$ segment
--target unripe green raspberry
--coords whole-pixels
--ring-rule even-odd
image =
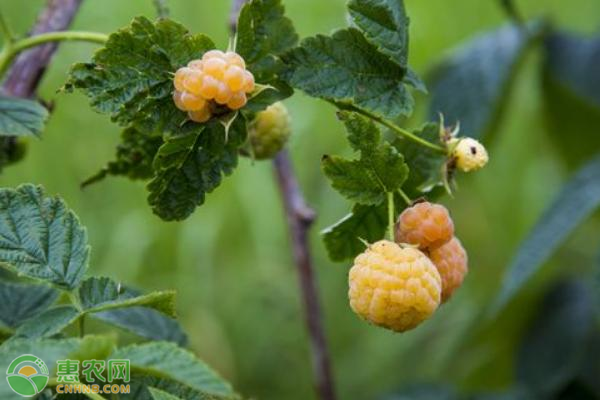
[[[468,256],[460,241],[455,237],[446,244],[430,252],[430,258],[438,270],[442,280],[442,302],[446,302],[451,297],[455,290],[461,286],[465,276],[468,271]]]
[[[257,114],[256,117],[249,126],[249,142],[254,158],[259,160],[272,158],[283,148],[288,140],[291,133],[291,122],[289,114],[286,107],[280,101],[270,106],[265,110]]]
[[[483,145],[476,140],[471,138],[454,138],[447,143],[452,151],[452,157],[454,158],[456,166],[460,171],[467,172],[474,171],[482,168],[486,165],[489,159],[488,153]]]
[[[376,325],[399,332],[406,331],[412,329],[430,317],[440,304],[442,287],[440,274],[427,256],[417,249],[409,247],[402,247],[394,242],[383,240],[369,246],[367,250],[355,258],[354,264],[349,273],[349,293],[350,305],[354,312],[366,320]]]
[[[396,243],[406,243],[419,246],[421,250],[431,250],[444,244],[451,240],[454,234],[454,225],[447,209],[443,205],[426,202],[421,202],[404,210],[401,214],[396,225],[395,236]]]

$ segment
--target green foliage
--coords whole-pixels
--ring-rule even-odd
[[[155,388],[149,387],[148,386],[148,390],[153,400],[176,400],[180,399],[180,398],[170,394],[169,393]]]
[[[405,11],[403,0],[351,0],[348,4],[349,13],[355,23],[364,33],[366,39],[374,45],[384,54],[401,67],[406,68],[408,63],[409,28],[409,19]]]
[[[519,351],[517,366],[517,380],[531,391],[535,398],[551,398],[553,394],[565,387],[579,372],[594,323],[593,302],[589,288],[583,283],[579,281],[567,281],[558,285],[548,293],[532,325],[524,338]]]
[[[130,25],[110,35],[105,47],[96,52],[91,63],[74,65],[70,73],[70,78],[65,87],[69,91],[76,88],[82,90],[90,99],[91,104],[98,112],[110,114],[114,121],[125,127],[136,125],[145,131],[178,133],[187,119],[187,115],[176,108],[171,96],[173,90],[172,75],[178,68],[199,57],[205,52],[215,47],[212,41],[204,35],[192,35],[182,26],[168,19],[160,19],[154,23],[143,17],[136,17]]]
[[[39,136],[43,129],[48,116],[48,110],[39,103],[35,101],[8,96],[0,95],[0,136]]]
[[[497,30],[489,32],[468,42],[437,66],[432,73],[432,81],[429,86],[432,93],[429,115],[434,120],[441,111],[449,122],[460,122],[462,129],[468,136],[480,139],[493,131],[508,97],[509,91],[521,61],[532,43],[538,38],[543,27],[536,22],[525,26],[507,25]]]
[[[494,302],[493,311],[498,312],[512,299],[525,284],[541,267],[544,263],[564,241],[572,231],[584,221],[600,204],[600,158],[595,158],[583,167],[561,190],[557,197],[543,214],[536,225],[521,245],[505,275],[500,292]]]
[[[600,84],[597,78],[597,72],[600,61],[600,37],[582,37],[563,32],[557,32],[547,37],[544,42],[543,82],[542,86],[546,121],[548,130],[561,153],[571,165],[577,166],[597,153],[600,148],[600,136],[593,127],[600,126]]]
[[[165,291],[153,292],[145,295],[133,297],[127,295],[123,296],[120,289],[120,285],[108,278],[91,277],[81,283],[79,290],[79,296],[83,309],[87,312],[98,312],[121,308],[125,308],[137,306],[141,306],[153,309],[172,317],[176,316],[175,307],[175,291]]]
[[[56,301],[59,292],[55,289],[48,286],[26,284],[17,282],[12,282],[0,280],[0,325],[10,328],[14,328],[18,326],[26,320],[35,316],[49,307]]]
[[[48,309],[36,316],[24,322],[15,332],[14,338],[18,338],[22,337],[33,338],[51,337],[59,333],[78,319],[81,315],[80,311],[75,307],[71,305],[60,305]]]
[[[393,143],[395,147],[404,157],[406,163],[410,169],[410,173],[404,187],[405,192],[412,197],[418,197],[424,194],[430,194],[436,188],[443,187],[448,180],[447,156],[401,137],[397,137]],[[442,142],[440,135],[442,127],[438,124],[434,123],[428,123],[413,133],[417,136],[429,142],[445,146]]]
[[[330,101],[341,107],[354,107],[384,118],[394,119],[402,115],[408,115],[412,111],[413,100],[408,90],[402,81],[406,72],[402,67],[393,62],[385,55],[379,52],[375,46],[368,42],[360,31],[354,28],[346,28],[335,32],[332,36],[319,35],[302,40],[300,46],[284,54],[283,58],[286,65],[285,78],[293,87],[303,90],[309,95]]]
[[[42,187],[26,184],[14,189],[0,189],[0,263],[5,267],[21,275],[43,280],[62,288],[72,289],[79,284],[88,267],[89,249],[86,232],[73,212],[69,210],[61,199],[46,197]]]
[[[246,139],[246,123],[244,118],[240,113],[227,131],[225,126],[218,121],[214,121],[206,125],[199,133],[170,137],[160,148],[156,157],[154,165],[156,175],[148,185],[148,189],[150,193],[148,200],[155,213],[165,220],[182,220],[189,216],[197,206],[204,203],[206,193],[209,193],[219,186],[224,176],[231,174],[237,165],[238,149]]]
[[[158,342],[127,346],[116,351],[111,357],[121,359],[130,359],[132,372],[169,379],[205,393],[225,396],[234,394],[231,386],[204,363],[198,359],[190,352],[170,343]]]
[[[355,113],[339,113],[340,118],[344,121],[349,134],[348,139],[354,150],[360,152],[360,160],[349,160],[336,156],[324,156],[322,160],[322,167],[325,174],[331,181],[333,187],[350,200],[364,205],[377,205],[385,201],[388,193],[393,192],[401,188],[408,175],[408,168],[404,162],[403,156],[387,141],[382,142],[380,132],[373,122]]]
[[[97,173],[85,181],[81,186],[86,186],[104,179],[108,175],[121,176],[125,176],[133,180],[145,180],[153,177],[154,171],[152,164],[155,156],[159,148],[163,143],[163,137],[145,133],[134,127],[130,127],[122,131],[121,138],[121,142],[116,149],[116,159],[110,162]]]

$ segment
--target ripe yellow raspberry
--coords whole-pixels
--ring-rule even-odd
[[[452,295],[455,290],[461,286],[465,276],[468,271],[468,256],[460,241],[455,237],[446,244],[430,252],[430,259],[436,267],[442,279],[442,302],[446,302]]]
[[[208,106],[201,109],[193,111],[188,111],[188,115],[191,120],[195,122],[201,123],[205,122],[209,120],[211,116],[211,112],[209,107]]]
[[[225,53],[219,50],[212,50],[205,53],[201,59],[192,60],[185,66],[176,71],[173,82],[175,89],[173,96],[173,100],[177,108],[183,111],[205,111],[188,114],[191,120],[198,122],[206,120],[207,113],[225,114],[228,110],[238,110],[244,107],[248,102],[247,94],[255,91],[255,83],[253,74],[245,69],[246,65],[242,57],[236,53],[229,51]],[[209,108],[204,109],[207,102]]]
[[[373,324],[399,332],[403,332],[412,329],[430,317],[440,304],[442,283],[440,275],[436,268],[426,255],[414,248],[408,247],[404,248],[394,242],[383,240],[371,245],[364,253],[356,257],[354,264],[349,273],[349,291],[350,305],[354,312]]]
[[[463,172],[468,172],[478,170],[484,167],[487,163],[489,159],[488,153],[483,145],[476,140],[471,138],[454,138],[447,143],[452,151],[452,155],[455,161],[456,167]]]
[[[454,234],[454,225],[448,211],[444,206],[427,202],[423,202],[415,205],[404,210],[400,216],[396,225],[395,238],[396,242],[417,245],[423,250],[431,250],[444,244],[451,240]]]
[[[265,110],[257,114],[255,119],[251,123],[249,127],[248,137],[254,158],[260,160],[272,158],[276,154],[284,147],[291,133],[291,122],[289,114],[286,107],[280,101],[270,106]]]

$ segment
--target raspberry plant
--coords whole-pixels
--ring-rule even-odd
[[[448,301],[466,278],[468,257],[446,208],[432,201],[456,190],[457,173],[479,170],[488,163],[488,152],[482,144],[500,115],[519,62],[531,47],[542,42],[547,55],[544,67],[545,90],[554,93],[567,86],[575,97],[591,98],[597,107],[599,93],[579,81],[597,66],[597,43],[581,43],[540,20],[524,21],[510,0],[500,1],[513,23],[473,41],[438,66],[430,81],[431,99],[427,122],[415,130],[404,125],[415,106],[414,91],[427,93],[426,85],[409,65],[409,18],[402,0],[350,0],[346,7],[352,23],[329,34],[299,39],[291,19],[287,17],[281,0],[249,0],[233,15],[235,30],[227,49],[217,49],[210,36],[191,31],[169,18],[163,1],[155,1],[162,17],[156,20],[141,16],[112,34],[54,30],[18,40],[0,17],[5,43],[0,56],[0,73],[18,71],[19,52],[55,41],[82,40],[101,45],[90,61],[72,66],[62,92],[82,91],[95,111],[109,116],[122,132],[115,158],[81,184],[86,187],[112,175],[146,181],[147,200],[154,213],[166,222],[187,219],[238,165],[240,154],[257,160],[274,159],[287,208],[315,354],[317,390],[323,399],[335,399],[305,233],[314,216],[302,200],[284,149],[291,132],[290,117],[282,102],[298,90],[335,106],[355,158],[324,154],[320,167],[333,188],[352,203],[350,213],[322,232],[324,244],[332,261],[355,260],[349,274],[349,306],[366,321],[399,332],[413,329],[432,316],[441,304]],[[86,277],[89,252],[85,230],[61,199],[47,196],[40,186],[28,185],[0,190],[0,262],[9,272],[1,276],[0,288],[3,298],[19,298],[27,307],[2,309],[3,361],[30,350],[48,361],[67,356],[130,358],[136,370],[132,382],[136,398],[239,398],[230,385],[184,348],[186,338],[174,317],[174,291],[144,294],[105,277]],[[597,159],[576,174],[518,253],[492,311],[500,312],[567,234],[600,203]],[[22,136],[39,136],[50,113],[44,105],[15,90],[0,96],[0,168],[19,160],[23,154]],[[111,336],[85,335],[85,319],[100,320],[154,341],[122,347]],[[554,94],[547,97],[548,109],[558,110]],[[78,325],[80,338],[64,338],[73,331],[71,325]],[[560,225],[563,232],[548,239],[548,232]],[[576,288],[558,288],[554,297]],[[583,50],[572,53],[565,42]],[[474,138],[459,136],[460,127]],[[584,60],[569,62],[574,53]],[[571,215],[567,223],[556,215]],[[525,351],[523,366],[529,362]]]

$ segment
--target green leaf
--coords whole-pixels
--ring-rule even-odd
[[[85,312],[92,313],[128,307],[141,306],[153,309],[172,317],[176,317],[175,304],[175,291],[165,291],[153,292],[145,295],[133,297],[127,294],[121,292],[120,285],[109,278],[104,278],[92,277],[82,282],[79,291],[80,300]]]
[[[587,344],[591,334],[594,321],[593,305],[592,298],[589,288],[581,281],[567,281],[559,284],[548,293],[534,321],[524,337],[519,349],[517,364],[517,380],[532,391],[536,398],[549,398],[573,379],[578,372],[583,361]]]
[[[230,384],[225,381],[215,372],[203,362],[195,357],[192,353],[179,347],[174,344],[165,342],[152,342],[139,345],[133,345],[122,348],[113,353],[112,358],[125,359],[130,359],[132,372],[142,373],[173,380],[197,390],[216,395],[232,395],[233,391]]]
[[[55,289],[47,286],[39,285],[34,285],[0,280],[0,324],[10,328],[15,328],[28,319],[36,316],[41,312],[47,309],[56,301],[59,292]]]
[[[344,122],[349,133],[349,140],[352,146],[356,151],[360,151],[360,159],[351,161],[337,156],[324,156],[322,160],[322,167],[325,174],[331,181],[334,188],[349,199],[360,204],[375,205],[382,203],[386,198],[388,193],[399,190],[408,176],[408,168],[404,162],[403,156],[389,143],[381,140],[381,134],[374,122],[354,113],[340,112],[339,116]]]
[[[369,206],[358,204],[354,205],[352,212],[333,225],[323,230],[321,233],[330,258],[333,261],[339,262],[354,258],[366,249],[364,242],[362,240],[373,243],[384,238],[386,230],[388,226],[388,211],[386,202],[376,206]],[[400,197],[396,195],[394,199],[395,201],[395,216],[396,218],[405,207],[405,204]]]
[[[87,336],[82,339],[68,338],[70,339],[32,339],[28,338],[16,339],[6,342],[0,346],[0,365],[4,368],[8,366],[15,358],[24,354],[33,354],[43,360],[52,374],[57,360],[69,358],[81,359],[91,359],[98,355],[98,349],[101,347],[113,346],[114,345],[111,339],[100,336]],[[15,400],[22,399],[22,397],[13,392],[8,385],[2,384],[0,387],[0,398],[4,400]]]
[[[205,35],[191,35],[185,27],[168,19],[161,19],[153,23],[144,17],[136,17],[130,25],[110,35],[105,47],[96,52],[91,63],[74,65],[70,73],[70,78],[65,86],[66,90],[80,89],[90,98],[91,106],[99,112],[111,115],[112,120],[124,126],[136,124],[148,132],[179,132],[183,124],[187,119],[187,115],[175,107],[171,97],[173,90],[172,75],[178,68],[199,57],[205,52],[215,47],[213,42]]]
[[[150,393],[152,399],[155,400],[182,400],[181,398],[170,394],[164,391],[151,387],[149,387],[148,390]]]
[[[521,61],[530,45],[540,35],[541,27],[539,23],[531,23],[525,28],[514,25],[508,25],[475,38],[458,49],[448,58],[435,68],[432,75],[433,79],[429,86],[432,96],[429,112],[429,120],[436,120],[440,112],[452,123],[460,121],[463,132],[468,136],[480,139],[493,130],[501,115],[503,107],[507,100],[511,86]]]
[[[151,398],[152,394],[159,390],[164,393],[168,393],[176,398],[188,400],[241,400],[237,395],[228,395],[226,396],[210,394],[190,387],[171,379],[135,372],[132,373],[131,392],[130,397],[137,399],[146,399]]]
[[[82,186],[86,186],[104,179],[107,175],[121,176],[125,176],[132,180],[144,180],[152,178],[154,171],[152,166],[153,160],[159,148],[163,143],[162,137],[146,133],[135,127],[129,127],[122,132],[121,137],[121,142],[116,149],[116,159],[110,162],[98,172],[83,183]]]
[[[38,315],[24,322],[15,332],[15,337],[38,338],[53,336],[61,332],[67,327],[76,321],[82,314],[78,309],[71,305],[62,305],[50,308]]]
[[[43,130],[46,121],[48,117],[48,110],[39,103],[35,101],[14,97],[0,95],[0,136],[39,136]]]
[[[337,30],[332,36],[319,35],[303,40],[299,46],[284,54],[283,59],[286,64],[286,69],[283,76],[291,86],[303,90],[309,95],[331,101],[341,107],[354,107],[385,118],[394,119],[402,115],[409,115],[413,106],[413,99],[403,82],[406,73],[405,69],[391,61],[387,56],[379,52],[376,47],[367,41],[360,31],[354,28]]]
[[[493,313],[497,313],[509,302],[564,241],[575,228],[600,206],[600,158],[595,158],[580,170],[561,190],[557,197],[543,214],[536,225],[522,244],[505,274],[502,286],[492,308]]]
[[[279,55],[297,44],[298,37],[291,20],[284,15],[284,7],[279,0],[251,0],[243,6],[238,20],[236,50],[245,60],[250,70],[254,72],[255,68],[275,63],[275,56]]]
[[[600,82],[597,78],[600,61],[600,37],[584,37],[563,32],[559,32],[548,36],[544,42],[543,85],[544,114],[547,128],[556,146],[569,164],[576,167],[600,151],[600,136],[596,127],[600,126]]]
[[[403,155],[410,172],[407,180],[403,187],[408,196],[412,198],[417,198],[426,193],[429,193],[437,187],[443,187],[447,178],[447,158],[445,155],[427,148],[412,141],[397,136],[392,145]],[[436,123],[427,123],[418,130],[413,133],[431,143],[442,145],[440,138],[440,125]]]
[[[404,7],[403,0],[351,0],[348,4],[349,13],[355,23],[363,32],[367,40],[377,47],[381,52],[387,55],[390,59],[403,68],[407,68],[409,39],[409,20]]]
[[[86,232],[75,215],[59,197],[46,197],[42,187],[26,184],[14,189],[0,189],[0,264],[19,274],[48,282],[63,288],[72,289],[79,284],[88,267],[89,249]]]
[[[156,175],[148,185],[149,194],[148,201],[155,213],[164,220],[182,220],[186,218],[194,211],[196,207],[204,203],[206,194],[211,192],[219,186],[224,176],[231,174],[237,165],[238,149],[245,140],[246,136],[246,124],[242,114],[237,115],[227,134],[223,125],[218,121],[213,121],[208,124],[198,133],[167,138],[165,142],[160,148],[154,162]]]
[[[456,394],[456,390],[451,387],[437,384],[419,384],[417,385],[412,385],[393,394],[384,397],[380,400],[458,400],[459,396]]]

